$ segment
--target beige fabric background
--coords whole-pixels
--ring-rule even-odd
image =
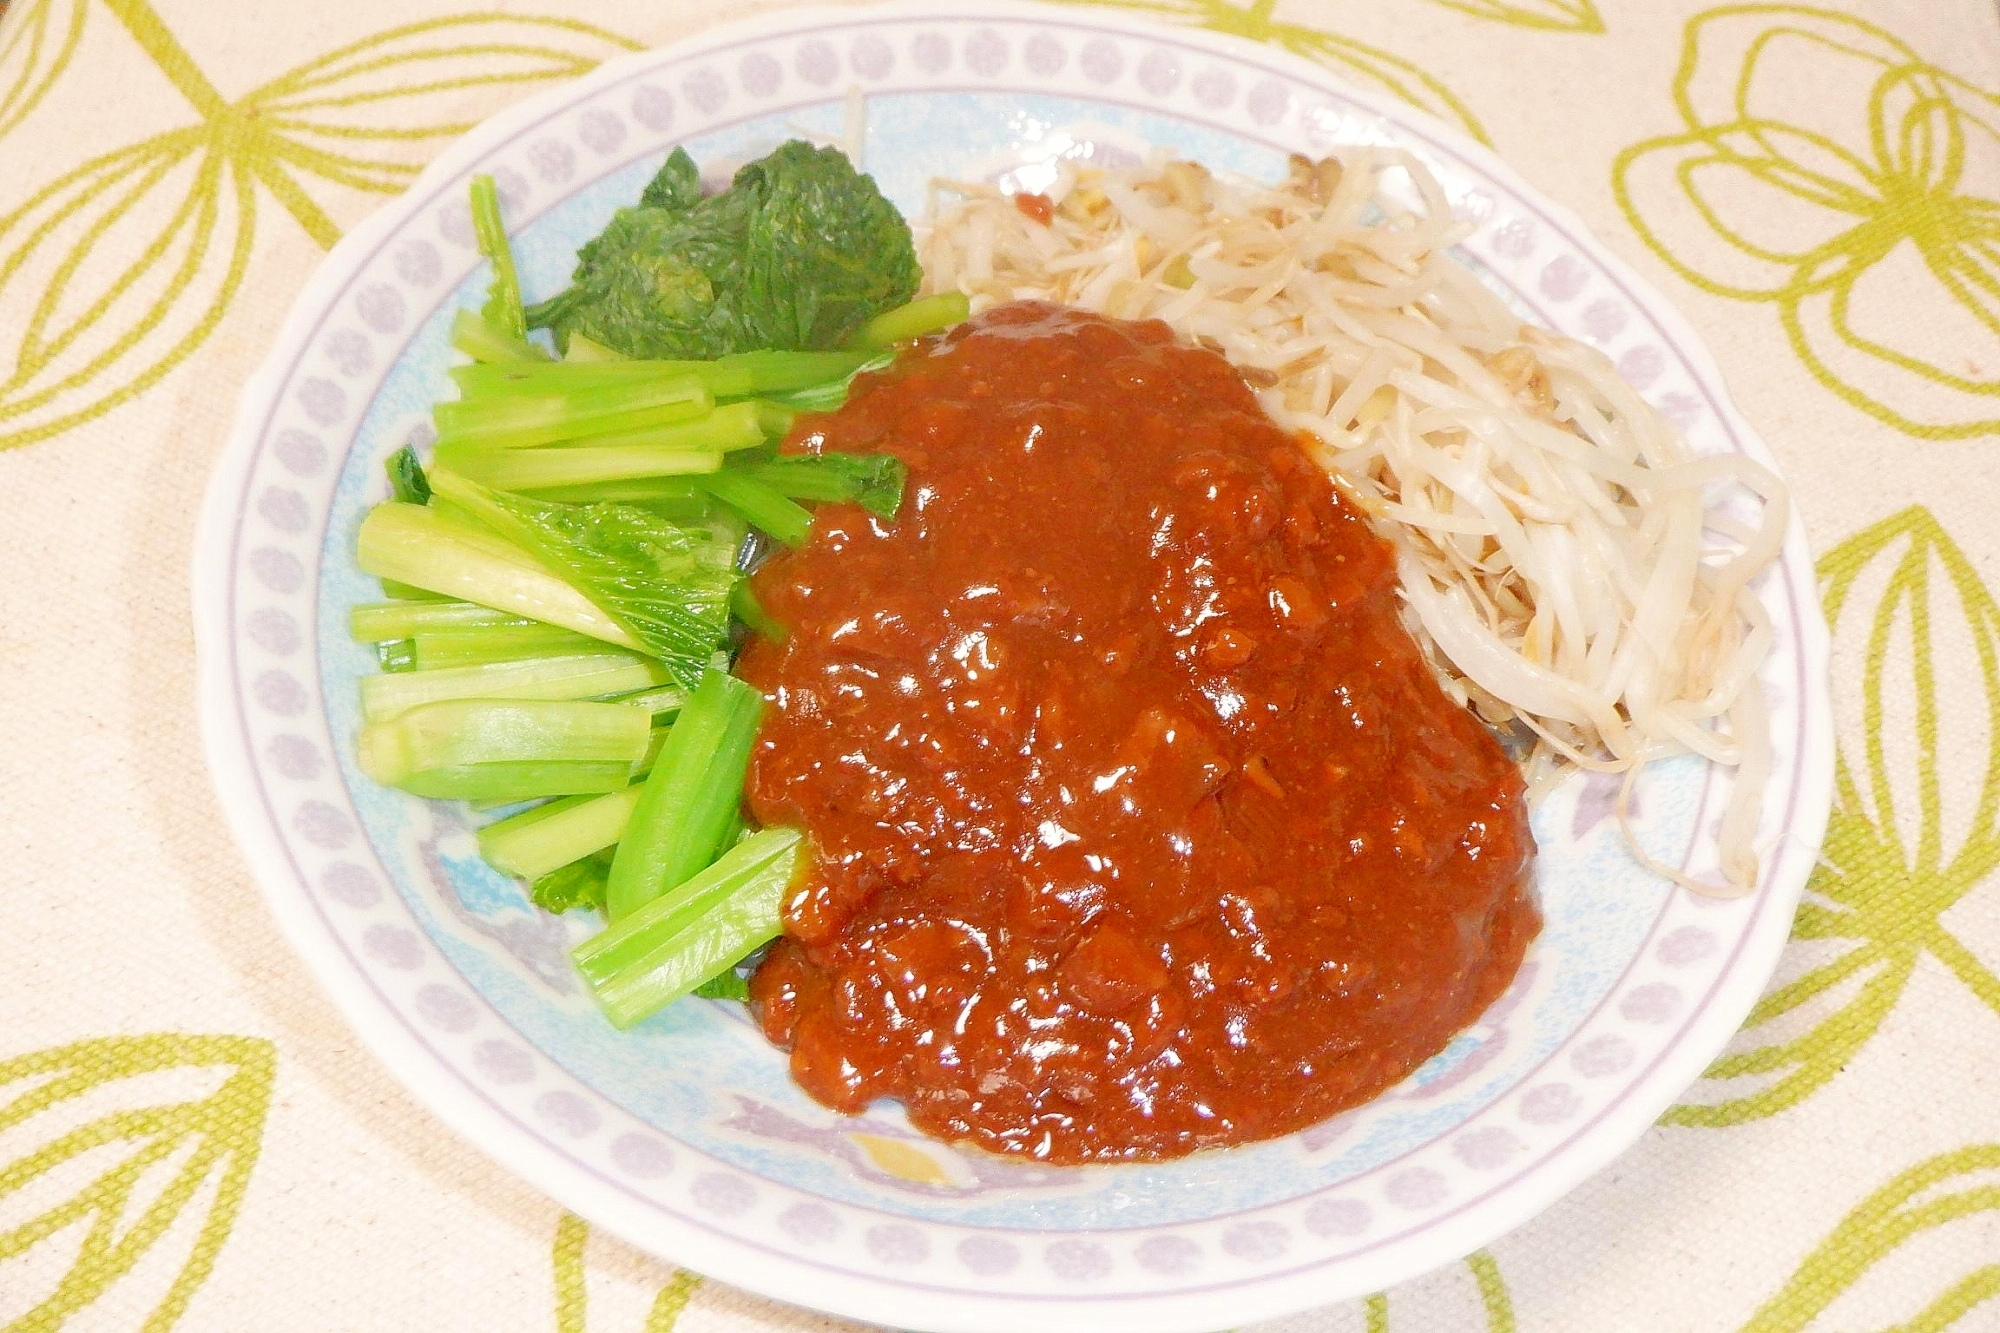
[[[1387,1294],[1287,1320],[1285,1329],[1617,1331],[2000,1329],[2000,911],[1995,824],[2000,562],[1999,400],[2000,23],[1991,0],[1828,0],[1818,5],[1724,6],[1677,0],[1160,0],[1168,15],[1302,46],[1331,33],[1419,66],[1532,182],[1579,213],[1686,312],[1719,355],[1738,403],[1779,455],[1839,601],[1835,687],[1852,781],[1786,977],[1827,983],[1737,1041],[1758,1068],[1696,1087],[1689,1110],[1488,1254]],[[279,938],[224,827],[198,748],[187,580],[196,509],[241,388],[330,239],[260,192],[239,288],[186,358],[137,395],[98,412],[88,377],[50,400],[89,419],[23,442],[55,409],[26,402],[46,378],[36,314],[80,223],[37,250],[18,210],[85,161],[203,121],[160,57],[162,29],[226,102],[331,49],[418,20],[462,14],[451,1],[17,0],[0,23],[0,370],[0,573],[0,1329],[640,1330],[827,1328],[833,1324],[711,1284],[695,1284],[578,1224],[437,1124],[362,1050]],[[92,1156],[49,1149],[93,1116],[214,1096],[233,1107],[140,1179],[111,1230],[122,1236],[200,1142],[232,1144],[126,1273],[87,1248],[88,1207],[43,1238],[29,1226],[181,1122],[142,1124]],[[1744,169],[1704,176],[1719,215],[1763,252],[1736,249],[1671,191],[1674,141],[1630,159],[1630,209],[1619,203],[1620,154],[1715,126],[1751,36],[1784,28],[1825,37],[1796,60],[1760,69],[1751,96],[1793,160],[1790,191]],[[497,13],[580,18],[649,46],[763,6],[698,0],[519,0]],[[1869,269],[1853,286],[1855,319],[1911,363],[1901,369],[1845,351],[1798,274],[1829,272],[1827,254]],[[57,305],[139,256],[172,217],[171,178],[105,232]],[[324,231],[352,226],[387,196],[301,173]],[[547,82],[450,89],[425,105],[433,119],[475,120]],[[1691,21],[1706,32],[1688,117],[1673,93]],[[1804,201],[1806,170],[1858,180],[1833,209]],[[44,1106],[34,1096],[74,1062],[91,1090]],[[1870,144],[1867,106],[1888,80],[1885,140]],[[394,148],[419,163],[437,141]]]

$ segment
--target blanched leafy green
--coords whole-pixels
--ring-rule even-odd
[[[741,471],[719,471],[699,478],[698,483],[713,496],[765,534],[786,545],[798,545],[811,530],[812,514],[783,494]]]
[[[683,526],[638,505],[608,502],[568,504],[493,491],[440,468],[432,476],[433,490],[528,550],[567,579],[662,663],[677,683],[693,689],[728,629],[730,593],[739,576],[734,563],[743,534],[740,526],[713,522],[703,526]]]
[[[401,502],[421,505],[429,503],[431,490],[423,468],[411,446],[406,445],[386,459],[385,466],[394,499]]]
[[[376,647],[387,674],[364,679],[357,760],[373,779],[418,795],[490,806],[546,801],[481,828],[480,852],[549,912],[595,908],[612,927],[574,951],[579,970],[610,1020],[625,1028],[684,994],[747,999],[742,962],[782,931],[781,905],[806,850],[795,830],[746,830],[741,798],[763,698],[728,669],[733,617],[757,633],[783,638],[740,572],[765,536],[796,544],[810,534],[809,502],[850,501],[893,519],[904,487],[904,465],[888,455],[775,456],[799,412],[838,408],[855,376],[890,364],[893,347],[965,317],[965,299],[950,294],[906,304],[920,277],[907,227],[874,187],[837,153],[794,142],[739,172],[728,193],[704,200],[694,161],[677,151],[633,206],[581,253],[572,289],[525,313],[492,179],[473,182],[474,229],[495,270],[483,312],[457,312],[452,344],[475,361],[452,371],[462,397],[437,407],[438,439],[427,468],[408,447],[387,461],[394,499],[372,509],[356,537],[357,562],[396,600],[354,610],[353,637]],[[553,327],[571,358],[557,363],[524,327]]]
[[[594,855],[571,863],[538,878],[530,887],[530,896],[535,905],[552,914],[585,907],[603,911],[608,870],[608,861]]]
[[[480,314],[487,324],[513,339],[525,339],[526,329],[518,279],[511,249],[501,216],[499,195],[493,177],[481,173],[473,178],[470,190],[470,211],[479,251],[494,265],[488,296]]]
[[[702,998],[747,1001],[750,997],[747,980],[732,968],[720,973],[694,988],[692,994]]]
[[[763,697],[752,685],[719,669],[706,673],[677,716],[620,839],[611,872],[607,898],[609,919],[618,921],[709,865],[728,843],[738,812]]]
[[[825,502],[854,502],[885,520],[893,520],[899,511],[906,477],[906,466],[893,455],[828,452],[816,455],[779,457],[745,464],[739,471],[789,498]]]
[[[699,169],[685,149],[677,147],[641,194],[640,206],[658,208],[679,212],[693,208],[702,198]]]
[[[875,317],[858,331],[854,342],[863,347],[886,348],[949,328],[967,319],[970,313],[969,299],[963,292],[951,291],[916,300]]]
[[[726,193],[702,199],[694,162],[677,149],[635,206],[620,211],[601,235],[581,249],[570,289],[526,312],[530,326],[553,328],[560,344],[579,333],[627,356],[645,358],[716,357],[740,351],[831,348],[879,314],[907,302],[917,289],[920,270],[907,224],[869,178],[857,172],[842,153],[793,140],[738,172]]]
[[[738,843],[705,870],[637,909],[571,952],[579,970],[608,1017],[617,1027],[627,1028],[731,967],[782,932],[782,906],[804,850],[798,831],[768,827]]]

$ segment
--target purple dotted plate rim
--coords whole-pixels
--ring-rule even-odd
[[[262,783],[240,702],[233,606],[250,481],[280,398],[327,311],[347,293],[366,262],[440,190],[532,127],[644,72],[781,38],[906,27],[967,32],[968,64],[987,24],[1035,24],[1209,58],[1313,90],[1369,114],[1399,138],[1432,148],[1530,207],[1642,314],[1689,372],[1732,444],[1769,464],[1771,457],[1723,395],[1718,369],[1689,326],[1648,285],[1592,240],[1573,214],[1545,200],[1482,147],[1403,105],[1347,87],[1318,65],[1241,40],[1129,18],[994,0],[939,13],[935,6],[899,5],[857,10],[793,10],[712,30],[671,47],[625,57],[491,119],[439,156],[405,195],[358,226],[331,254],[302,294],[268,360],[247,385],[235,429],[205,498],[195,553],[193,587],[204,745],[225,812],[287,936],[364,1039],[424,1104],[484,1151],[572,1209],[638,1245],[754,1291],[846,1315],[919,1327],[972,1330],[1016,1327],[1025,1315],[1053,1329],[1195,1329],[1270,1317],[1391,1284],[1463,1255],[1530,1217],[1625,1149],[1709,1062],[1741,1022],[1776,962],[1831,803],[1832,744],[1826,686],[1827,634],[1802,533],[1794,515],[1781,575],[1795,639],[1798,739],[1783,841],[1718,980],[1665,1049],[1594,1119],[1499,1186],[1417,1229],[1360,1250],[1296,1261],[1219,1283],[1091,1294],[1059,1279],[1087,1280],[1109,1263],[1108,1252],[1085,1234],[1067,1233],[1044,1248],[1057,1282],[1018,1273],[1002,1285],[925,1282],[824,1263],[658,1206],[586,1169],[542,1132],[476,1093],[375,985],[320,912]],[[875,1257],[889,1263],[913,1233],[960,1234],[967,1229],[901,1222],[868,1231]],[[1164,1234],[1139,1242],[1169,1258],[1162,1246],[1186,1239]],[[1405,1171],[1413,1200],[1423,1183],[1421,1167]],[[1250,1223],[1239,1224],[1245,1255],[1256,1249]],[[737,64],[747,84],[753,52]]]

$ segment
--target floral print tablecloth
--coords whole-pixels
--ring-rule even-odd
[[[522,0],[475,12],[445,0],[356,0],[325,7],[227,0],[17,0],[0,4],[0,839],[7,869],[0,939],[0,1329],[768,1330],[836,1326],[648,1260],[560,1211],[432,1121],[359,1047],[280,941],[223,827],[199,754],[186,588],[194,515],[238,393],[321,254],[456,135],[491,112],[625,50],[670,40],[746,10],[717,0]],[[1277,45],[1428,110],[1491,145],[1653,279],[1696,323],[1794,483],[1833,627],[1840,768],[1830,833],[1778,977],[1731,1049],[1636,1148],[1530,1225],[1429,1278],[1271,1327],[1405,1333],[1760,1333],[2000,1328],[2000,522],[2000,23],[1992,0],[1708,4],[1696,0],[1124,0],[1116,6]]]

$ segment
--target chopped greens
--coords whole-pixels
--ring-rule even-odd
[[[676,151],[633,206],[581,251],[571,288],[526,309],[492,178],[473,179],[473,229],[493,271],[483,308],[455,313],[451,345],[472,360],[450,371],[459,396],[434,405],[435,448],[402,447],[386,461],[392,495],[360,524],[356,559],[389,599],[350,609],[350,633],[383,667],[361,682],[360,768],[373,779],[419,796],[518,809],[478,831],[480,853],[546,912],[597,911],[612,925],[574,951],[577,967],[609,1019],[625,1028],[685,994],[741,1000],[749,995],[738,965],[781,931],[780,905],[804,853],[797,831],[745,829],[742,794],[763,698],[729,669],[746,631],[782,642],[784,631],[760,606],[744,573],[767,543],[807,540],[818,503],[855,502],[886,522],[899,512],[905,467],[890,455],[776,455],[800,413],[838,409],[857,375],[889,366],[896,346],[965,318],[962,296],[912,298],[920,277],[906,224],[841,154],[795,142],[740,170],[726,193],[705,198],[693,160]],[[527,337],[538,326],[553,329],[561,361]]]
[[[839,345],[874,316],[910,301],[922,277],[908,226],[869,178],[857,172],[841,152],[793,140],[737,172],[727,192],[702,198],[698,171],[684,150],[676,149],[635,206],[619,211],[603,234],[581,249],[571,288],[526,312],[529,326],[552,328],[561,346],[575,333],[632,358],[711,357],[754,350],[824,349]]]

